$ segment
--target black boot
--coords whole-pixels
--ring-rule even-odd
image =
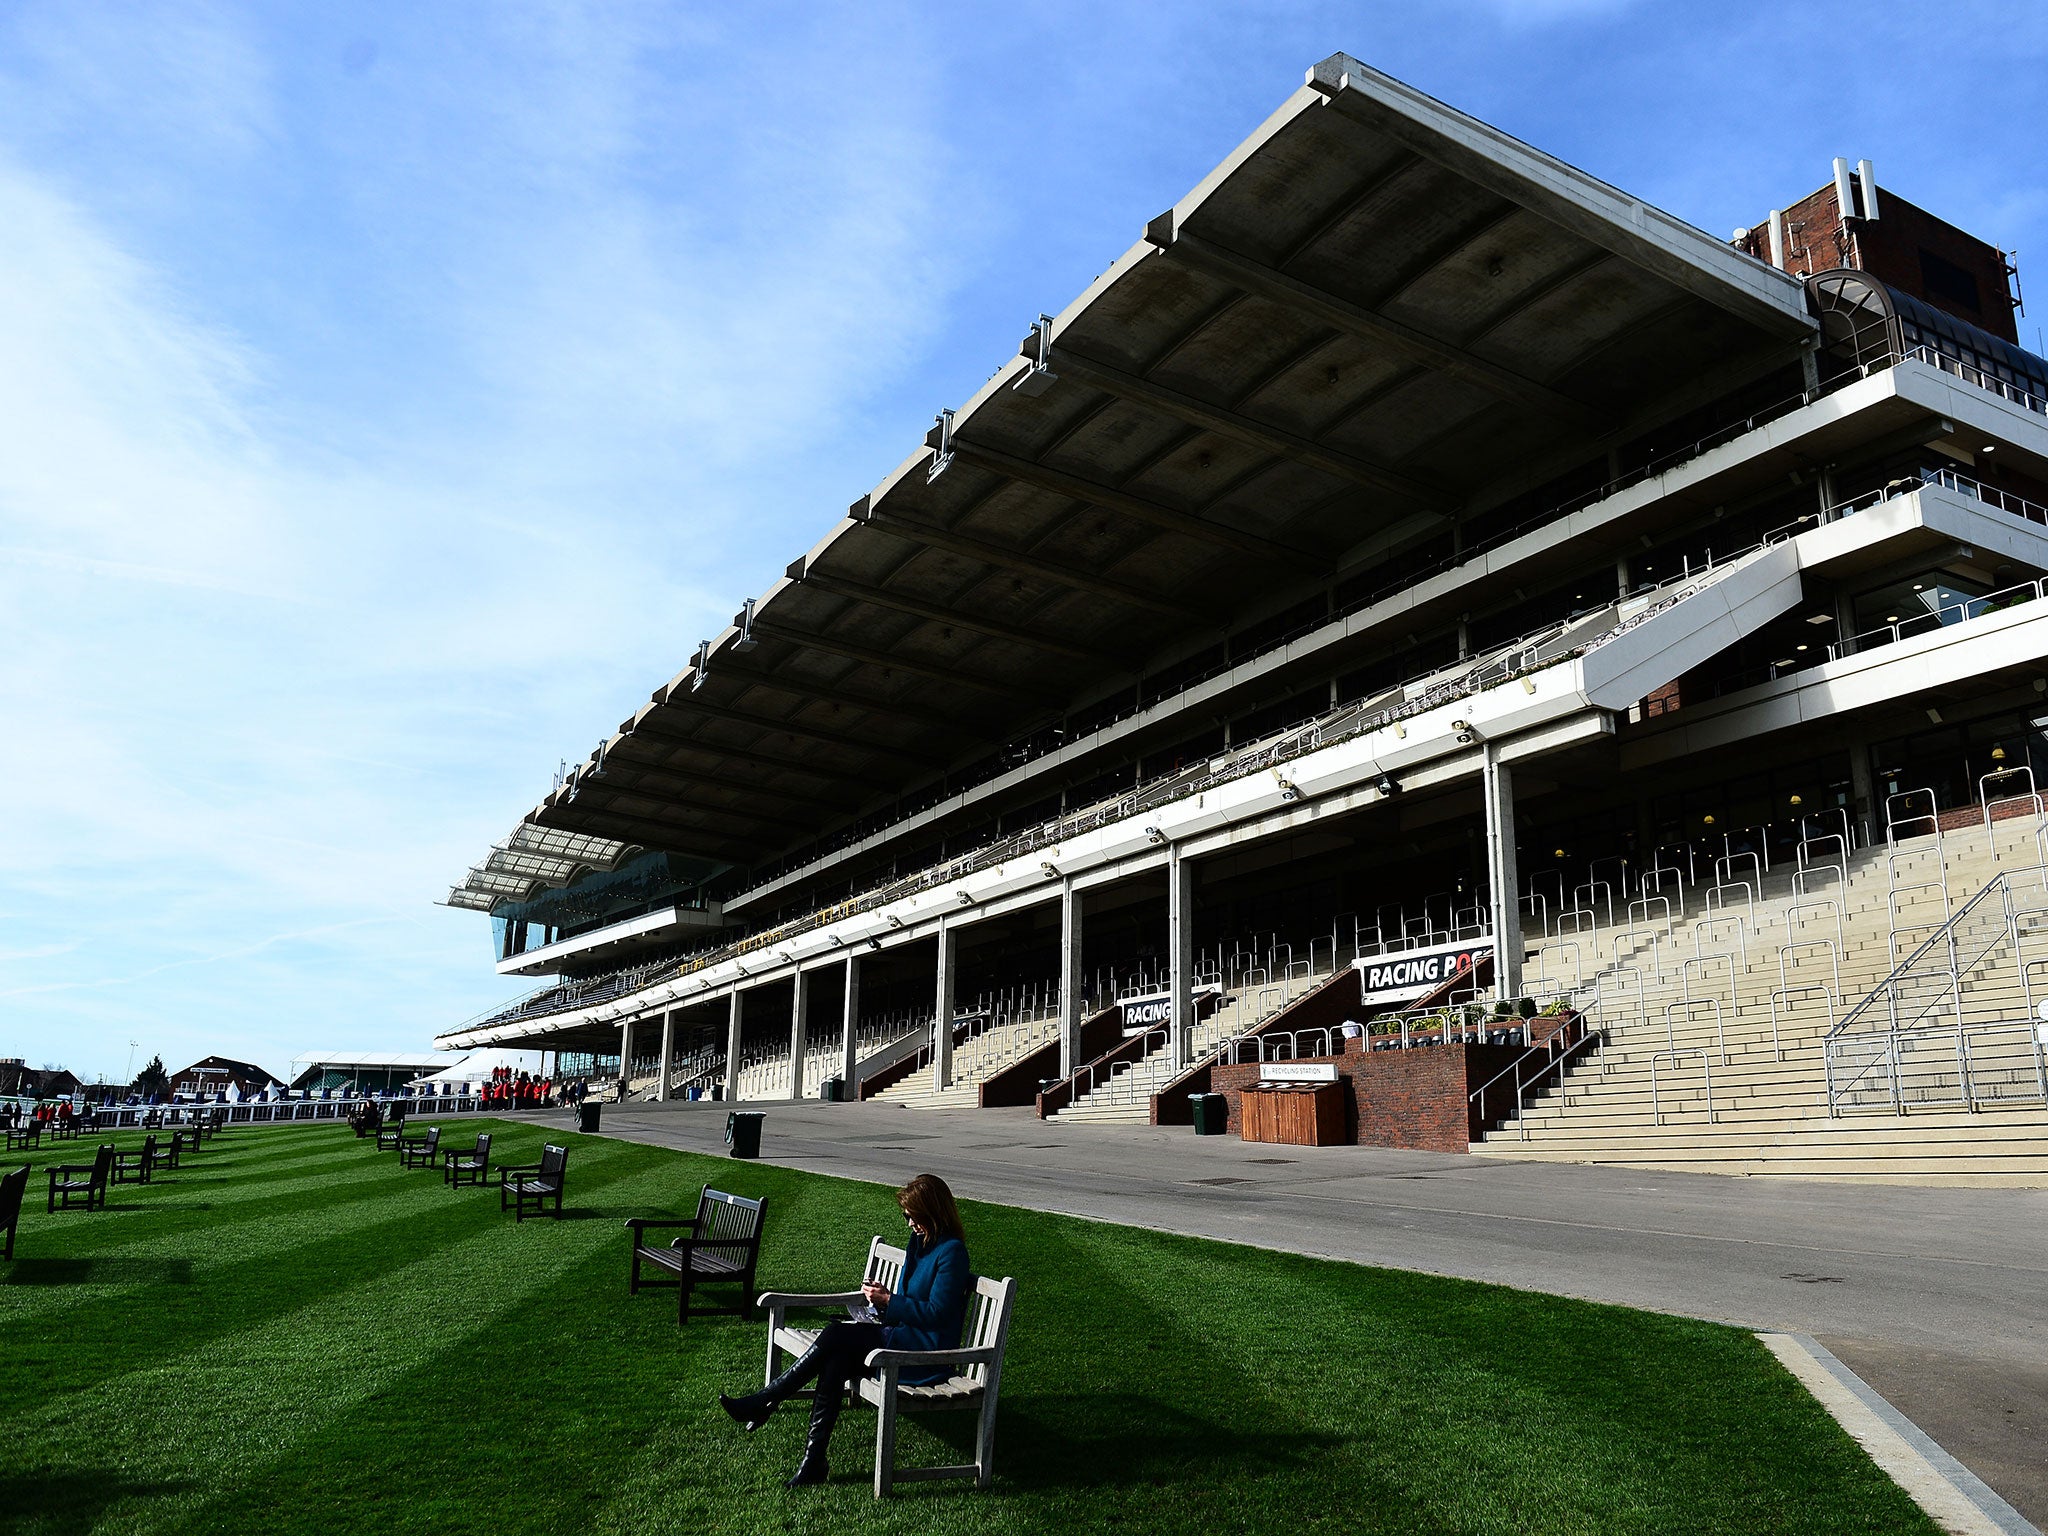
[[[819,1371],[822,1361],[820,1347],[815,1344],[759,1392],[738,1397],[719,1394],[719,1405],[750,1433],[760,1427],[788,1397],[805,1386]]]
[[[815,1398],[806,1442],[798,1468],[784,1485],[791,1488],[824,1484],[829,1477],[828,1456],[829,1443],[841,1406],[841,1389],[836,1386],[830,1391],[821,1390]]]

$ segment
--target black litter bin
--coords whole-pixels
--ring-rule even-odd
[[[1211,1092],[1188,1095],[1192,1108],[1194,1129],[1197,1136],[1224,1135],[1227,1129],[1227,1099],[1224,1094]]]
[[[763,1112],[734,1111],[729,1113],[726,1130],[726,1139],[730,1149],[730,1155],[737,1158],[755,1158],[759,1156],[761,1133],[765,1116]]]
[[[828,1102],[842,1102],[844,1098],[844,1080],[838,1077],[831,1077],[824,1080],[821,1089],[821,1100]]]
[[[587,1100],[577,1105],[577,1129],[584,1134],[595,1134],[599,1132],[601,1104]]]

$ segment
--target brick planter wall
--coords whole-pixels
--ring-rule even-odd
[[[1349,1051],[1340,1056],[1303,1059],[1335,1062],[1348,1093],[1348,1139],[1357,1144],[1449,1152],[1468,1151],[1474,1132],[1467,1096],[1520,1056],[1521,1047],[1453,1044],[1403,1050]],[[1242,1126],[1242,1090],[1261,1077],[1261,1065],[1217,1065],[1212,1072],[1212,1090],[1225,1094],[1233,1133]]]

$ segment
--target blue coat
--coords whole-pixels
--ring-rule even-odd
[[[972,1283],[967,1251],[960,1239],[944,1239],[926,1253],[921,1239],[913,1235],[907,1249],[902,1279],[883,1313],[885,1346],[896,1350],[940,1350],[959,1346],[969,1291]],[[954,1371],[906,1373],[899,1379],[905,1385],[928,1385],[947,1379]]]

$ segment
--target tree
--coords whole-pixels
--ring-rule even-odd
[[[168,1074],[160,1055],[154,1055],[139,1073],[131,1086],[133,1091],[145,1097],[160,1095],[167,1091],[169,1085]]]

